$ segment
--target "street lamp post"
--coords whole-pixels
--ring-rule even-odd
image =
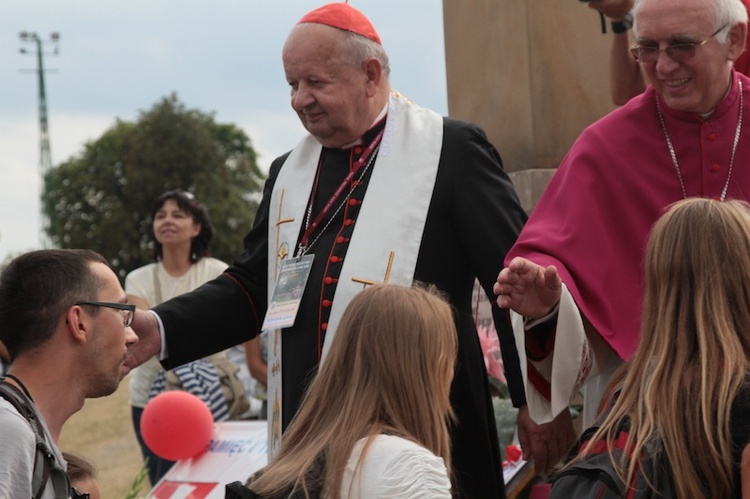
[[[44,40],[34,32],[23,31],[18,35],[22,43],[34,44],[37,58],[37,68],[35,72],[38,74],[39,109],[40,141],[39,173],[40,179],[40,217],[41,225],[39,233],[40,247],[46,247],[50,246],[46,231],[48,224],[48,219],[44,214],[42,203],[43,184],[45,176],[52,166],[51,152],[49,134],[45,82],[44,78],[45,72],[43,61],[43,55],[57,55],[59,51],[59,43],[60,35],[56,32],[51,33],[49,39]],[[20,53],[33,56],[33,52],[21,46]],[[45,53],[44,46],[51,46],[53,50]]]

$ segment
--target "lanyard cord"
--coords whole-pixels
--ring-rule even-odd
[[[336,201],[341,195],[346,187],[361,169],[361,173],[356,182],[360,182],[374,161],[383,135],[382,129],[373,140],[339,186],[312,223],[310,223],[315,194],[318,184],[322,159],[321,160],[318,167],[318,173],[312,195],[309,200],[305,222],[305,231],[301,239],[295,256],[304,256],[326,230],[346,203],[352,194],[353,190],[351,188],[334,212],[312,242],[308,243],[310,237],[330,211]]]
[[[299,257],[304,256],[318,240],[336,217],[353,193],[353,188],[347,194],[324,226],[309,245],[303,245],[301,241],[297,252]],[[377,152],[377,148],[371,156],[361,174],[357,180],[358,184],[360,182],[374,161]],[[302,240],[306,242],[305,238]]]

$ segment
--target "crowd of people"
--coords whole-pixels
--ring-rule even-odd
[[[496,150],[478,125],[437,115],[392,90],[389,59],[374,25],[349,3],[331,3],[305,14],[290,32],[281,55],[292,106],[309,135],[272,164],[254,224],[244,239],[244,252],[229,266],[206,255],[213,230],[204,207],[184,191],[170,191],[157,198],[151,216],[156,262],[131,272],[122,287],[102,256],[88,250],[40,250],[17,257],[0,276],[0,353],[11,362],[0,386],[0,493],[15,497],[78,497],[69,461],[56,446],[63,423],[89,398],[111,394],[131,367],[131,400],[136,436],[144,405],[161,391],[199,381],[216,420],[242,414],[241,398],[219,383],[226,349],[241,344],[249,370],[265,387],[271,456],[266,467],[227,486],[227,497],[503,498],[506,491],[488,379],[472,313],[472,296],[476,279],[490,299],[510,396],[518,411],[518,439],[540,475],[554,478],[604,447],[626,493],[651,492],[677,497],[750,497],[750,429],[747,424],[750,310],[750,145],[746,130],[748,11],[742,0],[592,0],[587,4],[612,19],[611,83],[617,109],[587,127],[571,147],[528,220]],[[568,405],[584,389],[583,425],[596,425],[579,444]],[[168,468],[141,443],[155,484]],[[667,478],[651,476],[645,463],[655,460]],[[624,438],[627,453],[615,455],[610,442]],[[198,364],[214,374],[202,381]]]

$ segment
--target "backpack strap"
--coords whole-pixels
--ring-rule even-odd
[[[32,480],[32,491],[34,494],[33,499],[40,499],[43,493],[50,475],[50,469],[55,459],[55,457],[48,447],[44,435],[44,429],[30,401],[23,392],[0,376],[0,396],[9,402],[29,423],[35,434],[35,444],[36,450]]]

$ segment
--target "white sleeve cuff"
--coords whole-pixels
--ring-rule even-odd
[[[524,327],[527,331],[532,328],[539,324],[549,321],[557,316],[559,312],[560,308],[560,300],[556,304],[545,316],[535,319],[524,318]]]
[[[526,400],[531,418],[538,424],[550,422],[563,410],[567,409],[571,399],[588,377],[597,375],[600,371],[584,329],[580,310],[564,282],[559,308],[555,338],[551,359],[545,359],[545,366],[534,363],[536,367],[545,372],[539,372],[550,384],[550,400],[540,393],[528,379],[528,364],[533,362],[526,357],[526,336],[524,320],[521,316],[511,311],[511,317],[521,370],[526,391]]]
[[[158,324],[161,343],[161,349],[159,353],[158,360],[161,361],[168,357],[168,350],[166,342],[163,322],[159,316],[156,312],[152,310],[148,310],[156,319]]]

